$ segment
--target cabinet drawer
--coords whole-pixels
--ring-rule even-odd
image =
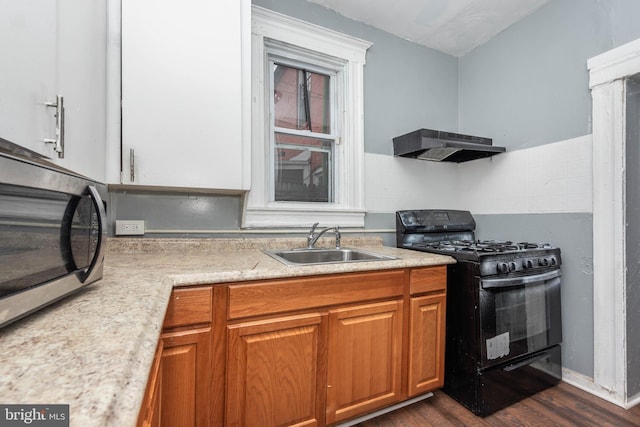
[[[171,298],[167,310],[164,323],[165,328],[190,325],[201,323],[208,323],[212,321],[212,287],[187,288],[177,288],[172,291]]]
[[[416,269],[412,269],[410,275],[410,294],[416,294],[444,290],[446,289],[446,266],[440,266],[434,267]]]
[[[305,309],[387,298],[404,295],[404,270],[389,270],[388,271],[346,274],[317,277],[304,277],[293,279],[236,284],[229,286],[229,299],[228,318],[231,319]]]

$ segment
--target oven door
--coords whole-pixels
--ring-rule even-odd
[[[496,365],[517,357],[536,352],[560,343],[562,339],[560,279],[561,271],[558,267],[545,271],[527,275],[485,278],[480,278],[480,318],[481,368]]]

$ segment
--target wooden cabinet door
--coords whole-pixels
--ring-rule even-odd
[[[228,342],[226,408],[226,425],[231,426],[324,426],[324,386],[327,377],[323,372],[320,355],[324,353],[322,342],[326,339],[323,329],[323,315],[313,313],[244,323],[228,326]]]
[[[161,337],[164,347],[162,352],[161,423],[162,427],[183,427],[208,426],[210,422],[209,374],[210,370],[211,338],[211,328],[204,328],[175,332],[163,333]]]
[[[142,404],[137,424],[137,427],[161,427],[161,401],[162,379],[162,362],[163,342],[160,340],[157,347]]]
[[[426,296],[411,298],[409,358],[408,365],[409,374],[408,379],[408,395],[413,396],[433,390],[442,386],[444,382],[444,365],[446,298],[444,294]]]
[[[326,416],[328,424],[344,420],[396,402],[401,399],[402,331],[402,301],[388,301],[329,311],[328,375]]]

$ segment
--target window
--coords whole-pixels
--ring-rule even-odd
[[[273,131],[270,136],[274,159],[273,166],[273,200],[279,202],[283,201],[321,203],[334,202],[334,147],[337,137],[332,131],[335,127],[331,122],[335,108],[331,89],[335,77],[307,70],[308,64],[286,65],[271,59],[268,66],[271,71],[271,88],[267,93],[274,93],[272,107],[269,115]]]
[[[307,226],[314,222],[332,225],[359,227],[364,226],[363,139],[363,104],[362,89],[364,58],[370,43],[329,30],[258,7],[252,6],[252,182],[243,219],[244,227]]]

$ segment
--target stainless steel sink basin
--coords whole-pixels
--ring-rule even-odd
[[[308,265],[317,264],[340,263],[392,260],[397,258],[390,256],[375,253],[357,249],[346,248],[334,249],[316,248],[312,249],[302,248],[301,249],[281,250],[264,251],[264,253],[287,265]]]

